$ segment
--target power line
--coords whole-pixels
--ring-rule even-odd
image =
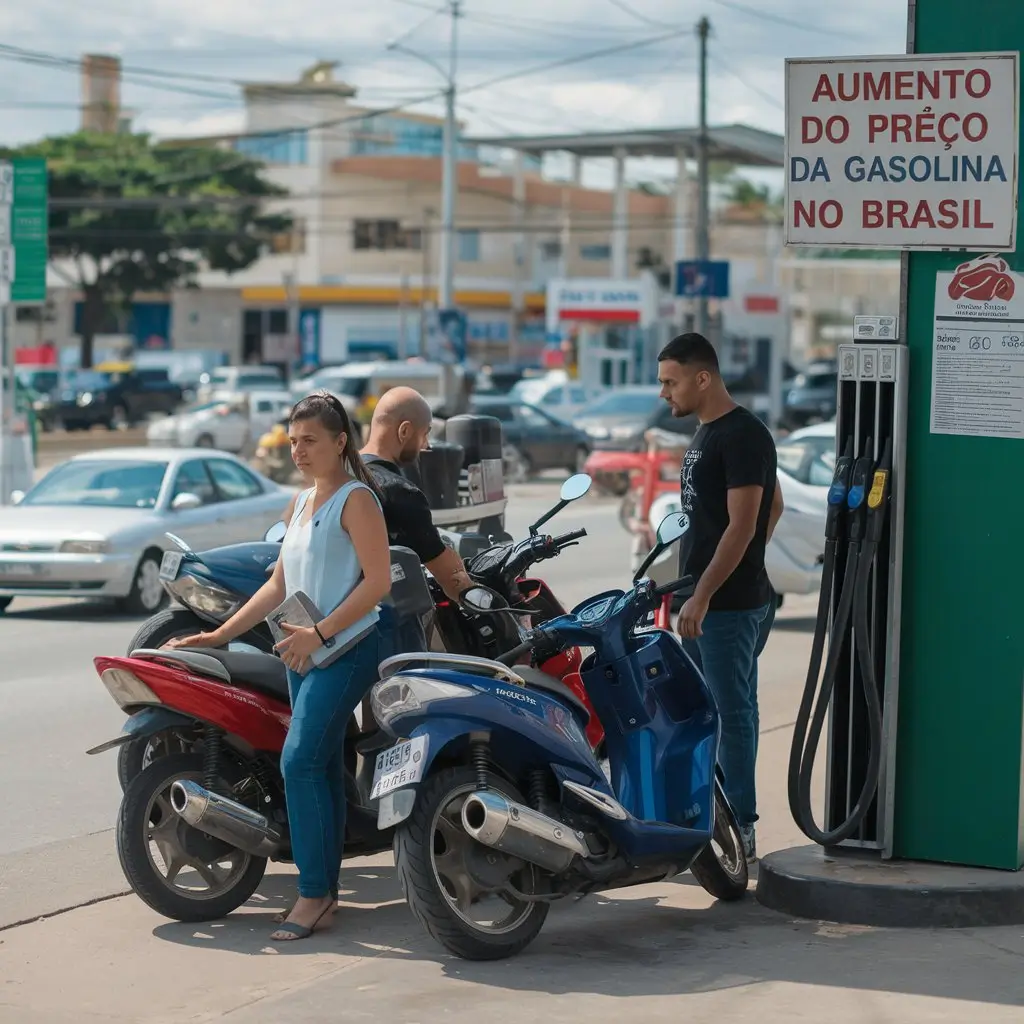
[[[785,109],[783,102],[779,100],[777,96],[772,95],[763,89],[746,80],[732,65],[724,60],[719,53],[714,53],[713,58],[720,66],[737,80],[742,85],[746,88],[762,97],[765,101],[781,110]]]
[[[630,42],[621,43],[583,54],[571,56],[518,71],[506,73],[478,83],[463,87],[459,90],[463,94],[489,88],[494,85],[587,61],[652,45],[659,42],[676,38],[691,31],[688,27],[687,29],[675,29],[667,33]]]
[[[835,38],[840,35],[849,35],[845,31],[841,33],[833,29],[824,28],[805,21],[796,20],[747,6],[734,0],[711,0],[711,2],[726,8],[786,27]],[[862,33],[853,33],[862,37]]]
[[[672,28],[673,26],[655,19],[649,17],[639,12],[623,0],[608,0],[608,2],[618,9],[636,20],[650,26],[662,28]]]

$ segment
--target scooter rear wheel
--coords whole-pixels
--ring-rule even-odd
[[[186,824],[172,809],[168,791],[176,779],[203,780],[203,756],[196,754],[181,754],[159,759],[133,780],[122,800],[115,831],[117,851],[121,867],[133,891],[156,912],[175,921],[198,922],[221,919],[247,902],[259,885],[265,873],[267,860],[249,855]]]
[[[523,950],[540,932],[550,907],[547,902],[518,900],[511,896],[493,897],[507,912],[504,918],[488,923],[475,921],[473,913],[487,915],[479,900],[493,894],[486,878],[492,890],[502,883],[502,859],[504,855],[473,840],[461,827],[461,806],[467,796],[478,788],[477,772],[468,766],[444,770],[428,778],[419,791],[412,815],[395,833],[396,868],[411,910],[433,938],[455,955],[470,960],[496,960],[512,956]],[[530,894],[535,891],[538,871],[527,864],[512,876],[519,893]],[[507,781],[488,773],[486,786],[515,801],[523,799]]]
[[[701,852],[691,866],[691,872],[705,890],[717,899],[724,901],[734,901],[743,897],[748,890],[749,872],[738,822],[719,782],[716,778],[715,795],[715,827],[712,840]]]

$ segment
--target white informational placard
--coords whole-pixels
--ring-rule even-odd
[[[1013,272],[999,255],[989,255],[961,264],[954,273],[937,273],[934,325],[930,431],[937,434],[1010,438],[1024,438],[1024,275]]]
[[[887,56],[786,61],[786,245],[888,249],[961,249],[987,252],[1014,251],[1016,241],[1019,134],[1019,53],[1000,53]]]

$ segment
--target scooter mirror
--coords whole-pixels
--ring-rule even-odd
[[[264,541],[270,543],[282,543],[287,531],[287,526],[283,521],[279,521],[269,528],[264,535]]]
[[[567,479],[562,486],[560,493],[560,500],[555,506],[529,527],[530,536],[536,536],[539,529],[570,503],[583,497],[589,490],[592,484],[592,478],[587,474],[575,474]]]
[[[588,474],[580,473],[569,477],[563,484],[560,491],[560,498],[562,502],[569,503],[580,499],[588,493],[592,485],[592,479]]]
[[[680,539],[688,531],[690,524],[689,516],[685,513],[680,511],[673,511],[663,518],[657,530],[656,543],[637,570],[633,577],[634,583],[643,578],[647,570],[660,553]]]
[[[687,531],[690,525],[689,515],[680,511],[674,511],[665,516],[658,527],[657,534],[658,543],[663,546],[668,546],[679,540]]]

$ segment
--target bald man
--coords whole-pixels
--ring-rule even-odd
[[[383,495],[383,508],[391,544],[404,546],[414,550],[448,596],[454,600],[472,584],[460,556],[445,544],[433,523],[429,504],[424,494],[401,471],[401,467],[413,464],[428,445],[432,421],[432,410],[422,395],[409,387],[396,387],[384,392],[374,410],[367,442],[361,454]]]

